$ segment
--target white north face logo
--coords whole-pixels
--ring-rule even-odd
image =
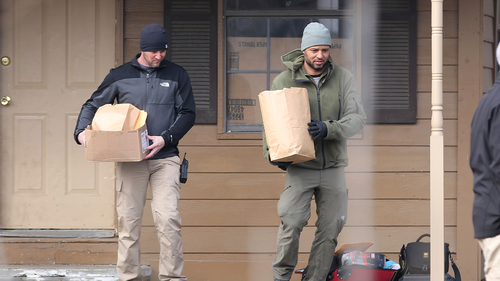
[[[167,82],[163,82],[159,84],[161,85],[159,86],[165,87],[169,87],[169,83]]]

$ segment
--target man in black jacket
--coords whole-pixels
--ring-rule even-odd
[[[475,235],[482,249],[484,257],[484,267],[486,280],[500,280],[500,75],[498,75],[493,87],[483,96],[477,108],[472,121],[471,134],[470,166],[474,175],[474,187],[473,220]],[[500,44],[496,52],[498,65],[500,63]]]
[[[146,111],[148,115],[146,121],[150,143],[146,160],[138,162],[117,162],[117,178],[116,183],[119,243],[117,267],[120,280],[141,280],[140,246],[139,242],[143,210],[146,200],[148,181],[151,187],[153,196],[151,206],[160,246],[159,280],[187,280],[181,274],[184,262],[182,249],[181,222],[178,206],[180,195],[180,163],[178,146],[179,140],[194,126],[195,116],[195,104],[189,76],[183,68],[169,61],[164,60],[168,43],[165,29],[157,24],[150,24],[141,31],[140,45],[141,53],[129,62],[110,71],[102,83],[82,107],[74,133],[76,143],[85,145],[85,128],[90,125],[97,109],[104,104],[121,103],[129,103],[142,110]]]

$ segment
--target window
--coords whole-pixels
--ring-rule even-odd
[[[417,104],[416,99],[416,57],[417,53],[416,48],[416,0],[379,0],[377,5],[375,1],[363,7],[362,27],[363,33],[362,88],[363,101],[368,123],[416,123]]]
[[[196,104],[196,123],[208,123],[215,124],[217,121],[216,105],[217,95],[217,0],[164,0],[164,25],[166,29],[169,41],[169,47],[167,51],[167,59],[184,67],[188,73],[190,77]]]
[[[251,0],[164,0],[164,22],[170,42],[166,58],[183,66],[190,74],[197,107],[197,123],[217,123],[217,33],[224,33],[224,92],[223,132],[235,133],[260,133],[262,124],[258,99],[259,92],[270,88],[273,78],[285,69],[280,56],[300,46],[303,28],[311,21],[320,21],[330,29],[334,46],[331,52],[333,60],[356,74],[369,123],[416,123],[416,0],[390,0],[368,1],[342,0]],[[224,3],[224,30],[217,31],[217,3]],[[361,19],[356,19],[354,14],[361,15]],[[361,13],[355,13],[354,9],[361,9]]]
[[[323,23],[331,32],[332,44],[331,56],[336,63],[354,72],[355,65],[354,18],[352,1],[347,0],[315,1],[261,1],[227,0],[225,10],[225,122],[224,131],[229,133],[260,133],[262,129],[262,121],[258,99],[258,93],[270,89],[273,79],[281,72],[286,69],[281,60],[281,56],[300,47],[303,29],[310,22],[315,21]]]

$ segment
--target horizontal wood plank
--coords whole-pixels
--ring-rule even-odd
[[[429,145],[431,111],[431,93],[419,93],[418,102],[419,106],[417,123],[412,125],[404,124],[369,124],[364,127],[361,138],[357,137],[348,140],[348,145]],[[182,150],[189,146],[225,146],[229,147],[236,146],[262,146],[262,140],[219,140],[216,135],[217,125],[195,125],[184,137],[181,141],[179,148]],[[457,93],[445,93],[443,98],[444,102],[444,138],[446,146],[457,146],[457,122],[456,118],[457,114],[456,108],[457,100]]]
[[[189,173],[187,183],[182,185],[181,194],[181,199],[278,199],[285,183],[286,173],[276,171],[278,173],[264,173],[257,176],[252,173]],[[152,198],[151,197],[149,191],[148,198]]]
[[[378,146],[385,145],[430,145],[431,119],[431,107],[430,100],[431,96],[424,94],[420,103],[423,105],[428,102],[428,110],[422,110],[421,118],[429,118],[425,120],[417,120],[417,123],[413,125],[403,124],[367,124],[362,131],[362,137],[353,138],[348,140],[348,145],[374,145]],[[195,125],[181,141],[179,148],[183,150],[184,147],[201,145],[212,146],[243,146],[248,145],[261,147],[263,140],[218,140],[215,136],[216,126]],[[457,146],[457,131],[458,121],[454,120],[444,119],[444,134],[445,146]],[[456,95],[448,95],[449,99],[456,101]],[[444,108],[451,110],[450,104],[446,104]],[[453,116],[453,114],[448,114],[448,116]]]
[[[495,70],[490,68],[483,68],[483,90],[485,93],[492,87],[494,82],[496,78],[495,75]]]
[[[116,263],[117,249],[118,248],[117,239],[96,239],[93,241],[86,242],[80,239],[63,239],[31,238],[9,238],[0,240],[0,247],[1,251],[0,258],[0,264],[111,264]]]
[[[181,148],[181,153],[187,152],[189,163],[189,173],[275,173],[280,172],[279,168],[268,163],[262,155],[262,147],[258,146],[244,147],[213,147],[209,148],[200,146],[191,146]],[[430,168],[430,150],[428,146],[348,146],[349,164],[345,172],[428,172]],[[444,168],[446,172],[456,171],[457,159],[457,147],[444,147],[444,153],[445,157],[444,162]]]
[[[443,119],[458,119],[458,93],[454,92],[452,93],[448,93],[444,92],[443,95]],[[432,102],[431,104],[432,94],[429,92],[419,92],[417,95],[417,119],[431,119],[431,114]],[[444,132],[445,137],[445,141],[450,138],[447,129]]]
[[[443,50],[445,50],[443,53],[443,65],[458,65],[458,38],[449,38],[447,39],[443,39]],[[432,61],[432,55],[431,51],[432,43],[430,38],[418,38],[417,43],[417,65],[431,65]]]
[[[496,18],[493,16],[485,15],[483,18],[483,34],[484,34],[483,38],[484,42],[492,43],[492,44],[496,45],[495,42],[496,35],[495,37],[497,25],[496,24]],[[487,57],[484,57],[484,63],[486,66],[490,66],[491,62],[487,61]],[[487,1],[485,2],[489,2],[491,1]]]
[[[348,141],[348,145],[356,146],[359,145],[380,146],[417,145],[430,145],[431,119],[426,120],[417,120],[417,123],[413,125],[403,124],[383,124],[375,125],[369,124],[364,127],[361,139],[351,139]],[[443,120],[444,144],[447,146],[457,146],[457,130],[458,124],[457,120]]]
[[[398,199],[402,200],[409,199],[430,199],[430,173],[346,173],[347,186],[349,190],[349,199]],[[445,196],[446,199],[453,199],[457,198],[456,187],[457,176],[456,172],[447,172],[444,174]]]
[[[181,200],[179,208],[184,226],[201,226],[205,227],[218,226],[248,227],[253,226],[277,226],[281,223],[277,211],[278,200]],[[415,226],[430,225],[430,200],[349,200],[348,207],[348,217],[346,226]],[[456,200],[445,200],[445,225],[452,226],[456,225]],[[150,205],[150,200],[146,208],[142,226],[154,226]],[[307,225],[313,226],[317,220],[315,200],[311,204],[311,216]]]
[[[244,145],[262,146],[262,139],[255,140],[251,139],[226,139],[222,140],[217,138],[217,125],[197,124],[180,140],[180,149],[184,146],[198,145],[215,146],[246,146]],[[245,134],[239,134],[244,137]]]
[[[163,12],[164,5],[163,7],[164,1],[162,0],[150,0],[146,1],[140,0],[128,0],[124,1],[124,7],[125,13],[135,12],[140,11],[146,13],[156,13],[160,12],[164,13]]]
[[[430,169],[430,154],[429,147],[416,147],[396,146],[392,147],[378,146],[348,146],[349,164],[345,172],[395,172],[399,171],[416,172],[428,172]],[[449,172],[456,171],[457,152],[456,147],[444,147],[444,171]]]
[[[458,92],[458,66],[449,66],[445,65],[443,68],[443,92]],[[431,86],[432,82],[432,78],[431,67],[430,65],[419,65],[417,68],[417,82],[418,80],[417,88],[417,92],[431,92],[432,88]]]
[[[494,69],[497,64],[496,55],[496,43],[490,42],[486,41],[483,41],[483,68],[485,68]],[[492,31],[491,30],[492,34],[496,34]]]
[[[127,39],[125,40],[124,49],[124,62],[128,62],[133,59],[136,55],[140,53],[140,50],[139,39]]]
[[[182,233],[183,237],[183,249],[186,254],[203,253],[276,253],[276,238],[278,227],[274,227],[183,227]],[[339,236],[338,244],[370,241],[375,243],[370,249],[370,251],[377,252],[388,252],[397,253],[403,244],[415,241],[421,234],[430,232],[430,227],[345,227]],[[159,245],[154,227],[142,227],[141,243],[142,253],[147,254],[158,253]],[[315,227],[305,227],[301,235],[299,251],[303,253],[309,252],[312,241],[314,237]],[[456,252],[456,227],[445,227],[445,241],[449,243],[452,252]]]
[[[492,0],[486,0],[484,1],[483,2],[483,11],[485,16],[494,17],[496,16],[495,9],[496,11],[495,7],[496,5],[494,4],[498,1]]]
[[[163,18],[163,10],[157,10],[157,13],[149,12],[127,12],[124,17],[124,39],[139,39],[142,29],[148,25],[155,23],[163,26],[164,19]]]
[[[443,38],[458,38],[458,13],[455,11],[443,11]],[[421,11],[417,13],[417,37],[420,38],[425,37],[430,38],[432,29],[431,28],[431,11]]]
[[[443,1],[443,10],[446,11],[453,11],[457,12],[458,10],[458,1],[456,0],[445,0],[447,1]],[[425,11],[430,12],[431,10],[431,1],[423,0],[418,0],[417,3],[417,8],[419,12],[421,11]]]
[[[283,189],[285,181],[285,173],[265,173],[256,178],[255,174],[251,173],[189,173],[189,179],[187,183],[181,185],[181,199],[278,199]],[[349,190],[349,195],[351,199],[429,199],[430,172],[408,173],[401,172],[391,173],[354,173],[346,172],[346,178],[347,186]],[[445,191],[445,198],[448,199],[456,198],[456,172],[446,172],[444,176]],[[150,189],[148,189],[148,199],[152,198]]]

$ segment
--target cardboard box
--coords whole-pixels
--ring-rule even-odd
[[[263,37],[227,37],[227,69],[230,71],[242,71],[265,70],[267,69],[267,38]]]
[[[227,46],[228,50],[226,59],[228,71],[267,71],[267,52],[268,42],[267,38],[259,37],[227,37]],[[275,71],[281,71],[287,69],[281,60],[281,56],[295,49],[300,48],[302,38],[292,37],[272,37],[270,41],[270,49],[272,53],[269,58],[270,62],[270,70]],[[354,55],[353,38],[332,38],[332,46],[330,53],[334,63],[346,68],[352,72],[354,69]]]
[[[354,242],[356,243],[341,244],[341,246],[336,250],[335,255],[342,254],[345,252],[354,251],[359,251],[364,252],[374,244],[374,242]]]
[[[143,160],[148,153],[145,148],[149,146],[149,141],[146,137],[147,131],[146,120],[147,114],[143,111],[141,111],[131,104],[119,104],[115,105],[105,105],[98,109],[91,125],[85,130],[86,144],[86,157],[87,161],[105,162],[134,162]]]
[[[149,141],[146,137],[147,131],[146,123],[143,126],[136,130],[128,131],[112,131],[92,130],[92,126],[91,126],[85,130],[86,142],[86,161],[105,162],[136,162],[144,159],[148,152],[143,149],[149,145]]]
[[[265,88],[266,82],[266,75],[262,74],[227,74],[227,81],[228,96],[227,103],[227,119],[228,123],[237,124],[257,124],[261,129],[262,123],[262,116],[260,110],[259,102],[256,94],[267,89]]]

